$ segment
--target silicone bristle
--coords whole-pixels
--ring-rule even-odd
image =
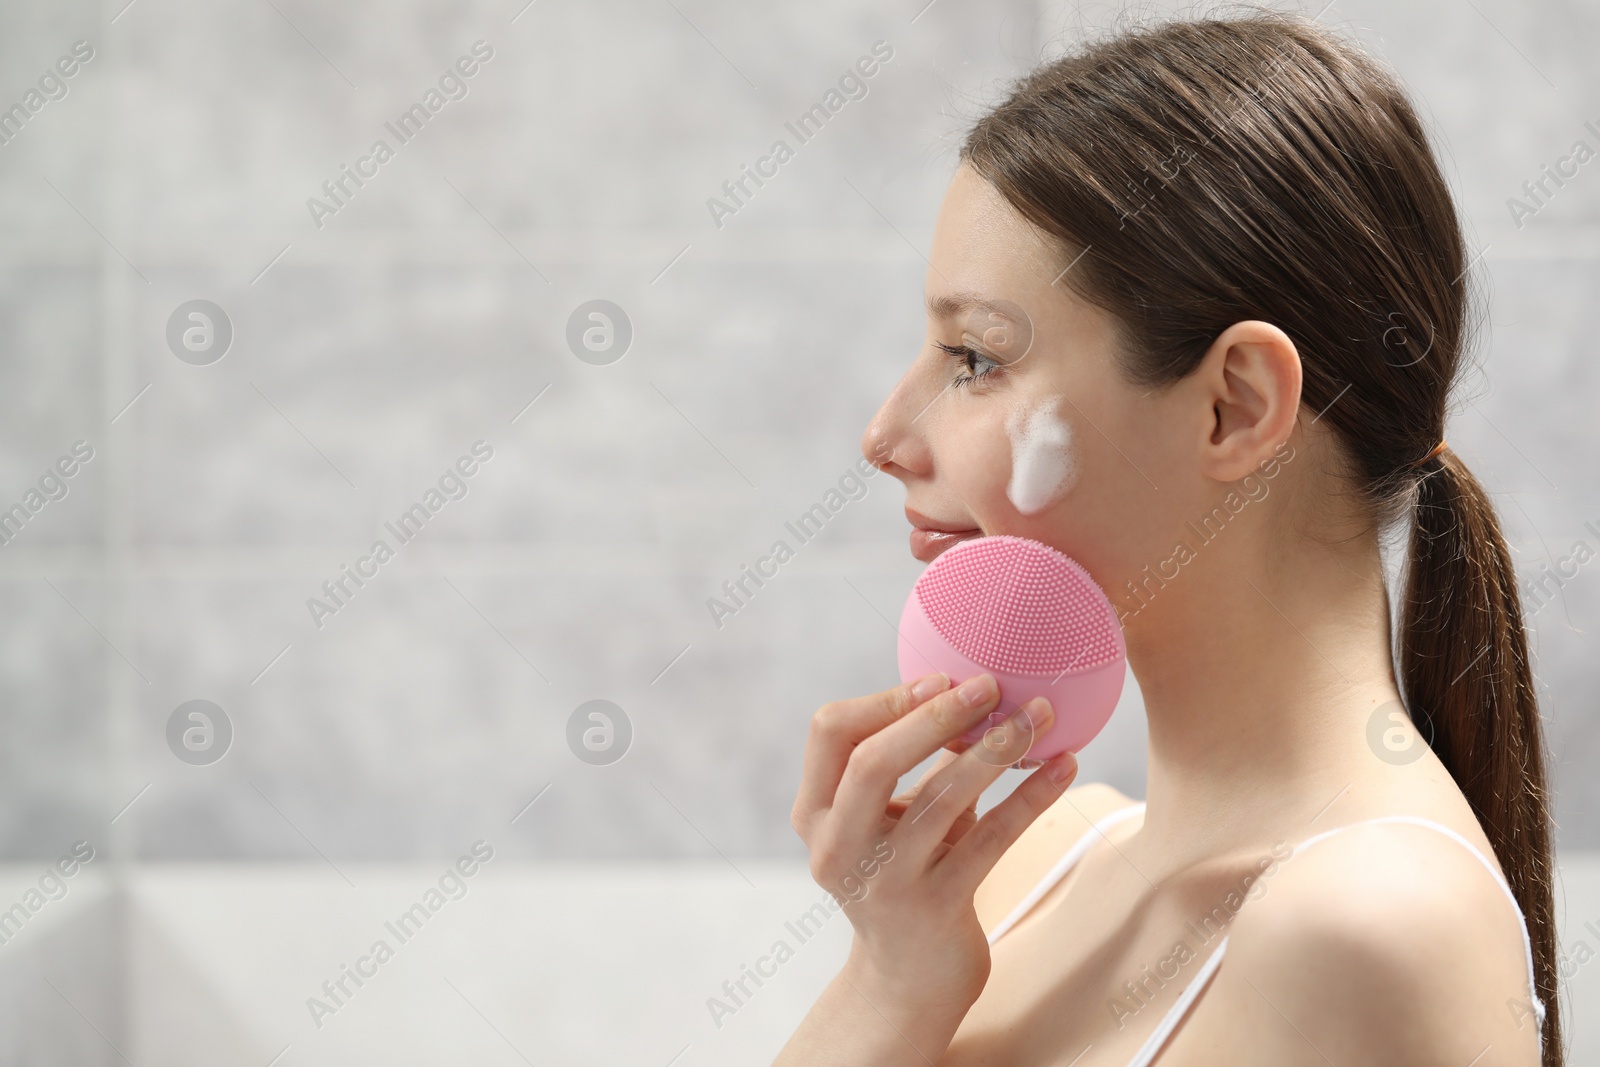
[[[916,583],[915,592],[934,627],[960,652],[991,669],[1029,674],[1080,670],[1102,665],[1123,655],[1113,611],[1102,591],[1074,561],[1047,545],[1026,538],[998,535],[959,543],[938,556]]]

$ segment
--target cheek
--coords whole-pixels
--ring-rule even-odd
[[[1031,516],[1043,512],[1069,492],[1077,482],[1081,465],[1081,455],[1071,425],[1060,416],[1058,401],[1052,399],[1029,407],[1013,410],[1006,419],[1005,428],[1011,454],[1010,475],[1005,494],[1020,515]]]
[[[991,517],[1002,516],[1008,509],[1006,498],[1006,480],[1011,462],[1011,449],[1005,426],[1007,408],[998,404],[971,404],[961,409],[940,400],[922,418],[934,455],[934,467],[946,489],[987,526]]]
[[[1010,456],[1003,425],[997,423],[985,437],[973,440],[960,459],[961,473],[961,493],[970,508],[986,527],[993,526],[1008,509],[1006,497],[1006,473],[1009,467]]]

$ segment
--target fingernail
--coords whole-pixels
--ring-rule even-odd
[[[966,680],[959,687],[957,692],[962,703],[970,707],[982,704],[996,692],[996,683],[992,675],[983,674]]]
[[[1074,754],[1069,752],[1063,754],[1047,765],[1046,773],[1053,782],[1058,785],[1064,784],[1076,774],[1077,762]]]
[[[920,704],[943,690],[948,684],[948,677],[940,671],[916,681],[911,690],[911,694],[915,702]]]
[[[1053,708],[1046,697],[1036,697],[1024,704],[1017,712],[1035,730],[1047,728],[1053,717]]]

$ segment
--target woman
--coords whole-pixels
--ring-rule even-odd
[[[970,132],[937,221],[927,272],[928,342],[865,431],[863,451],[906,485],[914,551],[924,561],[965,537],[1006,533],[1043,540],[1083,563],[1116,603],[1149,718],[1148,798],[1141,806],[1102,784],[1067,788],[1077,770],[1070,753],[1044,763],[979,820],[975,802],[1052,713],[1034,703],[970,750],[954,740],[998,704],[987,675],[952,690],[943,676],[822,707],[814,716],[793,820],[825,888],[866,880],[846,905],[855,934],[848,961],[778,1057],[778,1064],[1109,1064],[1559,1065],[1550,847],[1540,724],[1512,568],[1490,499],[1443,437],[1447,398],[1468,342],[1468,255],[1447,185],[1398,79],[1354,47],[1303,17],[1263,13],[1236,20],[1176,23],[1120,36],[1035,71]],[[1394,639],[1381,545],[1388,533],[1410,529]],[[894,796],[899,777],[945,747],[914,790]]]

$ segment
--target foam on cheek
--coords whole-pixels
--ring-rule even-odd
[[[1042,511],[1072,487],[1078,475],[1078,458],[1069,426],[1055,415],[1055,400],[1046,400],[1030,410],[1018,409],[1008,416],[1006,426],[1012,445],[1012,471],[1007,494],[1013,506],[1023,515],[1032,515]]]

